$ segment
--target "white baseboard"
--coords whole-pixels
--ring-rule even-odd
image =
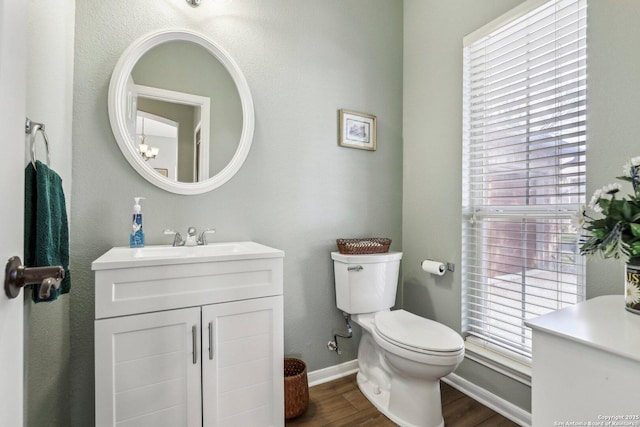
[[[355,359],[344,363],[313,371],[308,373],[308,379],[309,387],[321,384],[356,373],[358,369],[358,363],[357,359]]]
[[[521,426],[526,427],[531,427],[531,413],[513,404],[475,384],[453,373],[441,379],[442,381],[457,389],[477,401]]]

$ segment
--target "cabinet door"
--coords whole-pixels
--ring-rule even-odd
[[[200,344],[200,307],[97,320],[95,324],[96,426],[148,427],[197,427],[201,426],[201,375]]]
[[[284,426],[283,367],[283,303],[282,296],[270,297],[204,306],[202,313],[203,395],[203,424],[207,427],[223,427]]]

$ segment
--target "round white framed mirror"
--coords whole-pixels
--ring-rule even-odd
[[[218,45],[206,37],[190,30],[172,29],[150,33],[133,42],[123,53],[116,65],[109,84],[108,105],[110,123],[118,146],[131,166],[146,180],[164,190],[178,194],[193,195],[208,192],[224,184],[235,175],[245,161],[252,143],[254,128],[254,109],[250,90],[242,72],[234,60]]]

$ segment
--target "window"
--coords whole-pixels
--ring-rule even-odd
[[[464,38],[463,191],[463,224],[462,228],[463,328],[468,340],[530,363],[531,353],[531,331],[525,324],[526,320],[584,300],[584,261],[579,254],[578,234],[571,220],[585,202],[586,86],[586,0],[530,0],[510,14]]]

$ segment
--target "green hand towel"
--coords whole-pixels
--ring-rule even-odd
[[[30,162],[25,169],[25,186],[24,265],[28,267],[50,266],[61,265],[65,270],[65,277],[57,290],[52,290],[49,299],[40,299],[39,294],[40,285],[34,285],[32,294],[34,302],[53,301],[57,299],[59,295],[70,291],[69,253],[69,237],[65,198],[62,185],[62,180],[58,174],[40,161],[36,161],[36,170]]]

